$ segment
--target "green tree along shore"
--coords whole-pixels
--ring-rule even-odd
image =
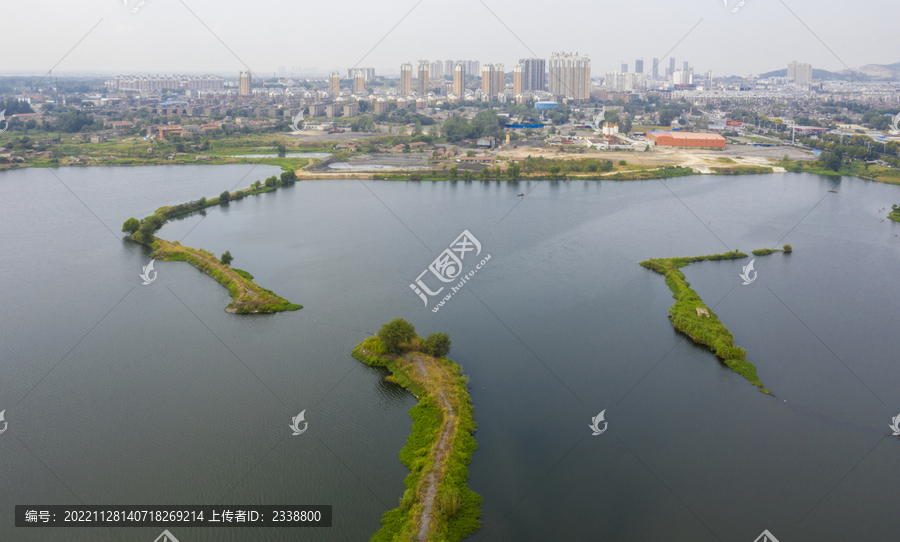
[[[371,542],[409,542],[420,540],[435,542],[458,542],[480,529],[482,498],[467,487],[468,465],[477,446],[473,435],[475,431],[474,413],[467,387],[467,380],[460,366],[445,357],[435,357],[425,352],[447,355],[450,347],[449,337],[445,333],[433,334],[426,339],[417,336],[412,325],[399,318],[382,327],[380,332],[357,345],[352,354],[358,360],[371,366],[386,367],[394,374],[386,378],[406,388],[418,398],[418,404],[408,412],[413,421],[412,432],[400,453],[400,459],[411,471],[404,481],[406,488],[398,507],[382,515],[382,528],[373,535]]]
[[[252,281],[253,277],[247,272],[229,267],[233,257],[227,250],[221,261],[208,251],[184,246],[177,242],[171,242],[155,237],[155,233],[169,220],[198,212],[215,205],[224,205],[248,196],[276,190],[281,186],[293,184],[297,178],[294,170],[287,170],[270,186],[261,186],[259,182],[250,188],[232,193],[226,190],[217,198],[205,198],[178,205],[159,208],[151,215],[140,221],[130,217],[123,225],[122,231],[130,234],[131,240],[147,245],[154,250],[150,257],[173,261],[185,261],[205,272],[227,288],[233,300],[226,308],[226,312],[243,314],[248,313],[271,313],[303,309],[302,305],[294,304],[259,286]]]
[[[666,276],[666,283],[673,292],[673,297],[676,301],[669,310],[670,318],[674,327],[688,336],[695,342],[709,347],[723,363],[742,376],[762,392],[769,394],[768,390],[764,388],[757,375],[755,366],[746,361],[746,349],[735,346],[733,336],[727,328],[691,288],[680,268],[687,266],[694,262],[709,260],[739,259],[749,257],[745,253],[735,251],[720,254],[692,257],[651,259],[641,262],[640,265]],[[781,251],[770,249],[760,249],[752,252],[759,256]],[[700,313],[699,308],[708,311],[708,316]],[[790,246],[786,244],[784,252],[790,252]]]

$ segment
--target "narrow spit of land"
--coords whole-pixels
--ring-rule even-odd
[[[234,269],[224,264],[210,252],[199,249],[184,246],[177,242],[171,242],[158,238],[154,238],[158,247],[152,256],[160,259],[172,261],[186,261],[211,276],[218,282],[227,288],[233,300],[226,308],[226,312],[245,314],[278,312],[282,311],[297,310],[303,306],[293,304],[269,291],[260,287],[252,281],[253,276],[245,271]]]
[[[232,192],[225,191],[216,198],[205,198],[174,206],[161,207],[153,214],[140,221],[131,217],[123,226],[123,232],[131,232],[131,240],[147,245],[154,250],[150,257],[171,261],[185,261],[203,271],[227,288],[233,300],[226,308],[226,312],[240,314],[273,313],[303,309],[302,305],[294,304],[253,282],[253,276],[245,271],[234,269],[224,263],[209,251],[183,246],[178,241],[172,242],[156,237],[155,234],[167,221],[199,212],[205,212],[206,208],[219,205],[227,205],[233,201],[238,201],[246,197],[276,190],[284,185],[291,185],[297,180],[293,170],[287,170],[280,179],[273,176],[266,180],[265,186],[259,181],[249,188]]]
[[[370,337],[353,350],[353,356],[367,365],[387,367],[393,374],[387,378],[406,388],[418,398],[418,404],[409,411],[413,421],[412,433],[400,453],[401,461],[411,470],[404,483],[407,488],[397,508],[385,513],[381,519],[383,526],[372,538],[372,542],[457,542],[480,529],[481,498],[466,486],[468,471],[467,466],[477,446],[473,436],[475,430],[474,415],[464,376],[459,365],[443,357],[434,357],[410,348],[401,354],[388,354],[378,337]]]
[[[769,390],[765,389],[757,376],[756,367],[746,360],[747,351],[743,348],[735,346],[732,334],[692,288],[680,268],[687,266],[694,262],[711,260],[745,259],[748,255],[739,251],[720,254],[691,257],[650,259],[639,264],[644,267],[664,275],[676,301],[669,310],[671,321],[675,329],[685,334],[695,342],[710,348],[723,363],[758,388],[760,392],[771,394]],[[770,249],[760,249],[752,252],[757,257],[779,252],[791,253],[790,245],[785,245],[784,250]]]

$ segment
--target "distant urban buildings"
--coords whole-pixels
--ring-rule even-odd
[[[211,75],[199,76],[190,76],[186,75],[178,76],[174,75],[170,76],[149,76],[144,77],[128,75],[119,75],[104,84],[108,90],[120,90],[151,91],[167,89],[176,90],[224,90],[224,81],[222,77]]]
[[[443,73],[443,61],[436,61],[429,64],[429,73],[430,77],[437,79],[442,78],[444,74]]]
[[[674,85],[693,85],[693,72],[689,70],[690,71],[676,71],[673,75],[672,81]]]
[[[498,96],[505,90],[504,69],[504,64],[486,64],[482,66],[482,98],[488,101],[493,98]]]
[[[333,98],[337,98],[340,94],[340,73],[337,71],[332,71],[329,76],[329,90]]]
[[[519,61],[522,68],[522,90],[528,92],[543,91],[547,91],[546,78],[546,60],[537,58],[526,58]]]
[[[524,86],[524,67],[521,62],[513,67],[512,77],[513,81],[513,96],[519,96],[523,95],[525,91]]]
[[[608,72],[605,77],[605,85],[608,91],[617,92],[630,92],[641,87],[643,82],[642,74],[638,73],[620,72]]]
[[[365,81],[369,81],[374,80],[375,76],[375,72],[374,68],[349,68],[347,78],[353,80],[357,71],[357,70],[361,70]]]
[[[454,75],[452,88],[452,92],[461,98],[465,95],[465,85],[466,65],[462,62],[458,62],[454,67]]]
[[[400,96],[407,96],[411,93],[412,87],[412,62],[406,62],[401,64],[400,73],[400,79],[399,90]]]
[[[249,70],[243,70],[239,72],[239,96],[251,96],[251,76]]]
[[[549,63],[549,81],[550,93],[555,96],[574,101],[588,101],[590,97],[590,59],[586,56],[582,56],[563,53],[556,53],[551,56]]]
[[[659,61],[658,57],[653,59],[652,74],[652,79],[657,80],[659,79],[659,71],[658,69],[659,65]]]
[[[353,82],[353,92],[356,94],[361,94],[366,92],[366,82],[367,68],[357,68],[353,70],[352,78]]]
[[[644,73],[644,64],[643,59],[637,59],[635,62],[635,73],[639,73],[640,74]]]
[[[812,75],[813,69],[811,64],[801,63],[794,61],[789,63],[787,69],[787,78],[792,79],[798,84],[808,84],[812,83]]]
[[[430,63],[426,60],[420,60],[417,64],[417,70],[418,92],[419,96],[422,97],[426,96],[431,87],[430,78]]]

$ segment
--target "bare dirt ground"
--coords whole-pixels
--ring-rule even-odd
[[[533,147],[501,147],[497,152],[501,157],[524,158],[528,156],[558,159],[584,159],[611,160],[615,162],[625,160],[632,164],[641,164],[647,167],[658,167],[670,165],[689,167],[700,173],[709,173],[711,167],[724,167],[738,165],[763,166],[773,167],[773,162],[780,160],[786,155],[792,160],[811,160],[816,157],[810,152],[792,147],[760,147],[736,145],[729,145],[721,151],[664,147],[658,147],[646,152],[586,150],[580,153],[570,152],[558,152],[558,147],[537,148]]]

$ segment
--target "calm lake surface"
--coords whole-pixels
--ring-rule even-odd
[[[0,222],[4,249],[0,269],[0,406],[9,428],[0,436],[0,541],[153,541],[162,528],[17,529],[12,525],[15,504],[332,504],[334,527],[317,529],[169,528],[180,541],[364,541],[378,529],[381,513],[397,505],[407,471],[397,457],[410,431],[413,397],[349,355],[354,346],[393,317],[407,318],[422,335],[445,330],[454,342],[451,356],[470,377],[480,447],[471,463],[469,485],[484,498],[484,527],[469,540],[752,541],[766,528],[782,542],[846,540],[890,541],[900,532],[900,442],[887,427],[900,410],[900,236],[900,224],[883,219],[892,204],[900,202],[900,188],[851,178],[836,179],[803,174],[726,177],[697,176],[664,181],[388,182],[350,180],[307,181],[166,224],[159,237],[234,256],[233,266],[253,274],[257,283],[306,308],[278,315],[229,315],[227,290],[186,263],[156,261],[157,280],[144,287],[139,276],[149,251],[122,240],[121,225],[128,217],[146,217],[157,208],[247,186],[281,171],[270,165],[33,169],[0,173]],[[766,396],[674,330],[666,316],[673,299],[662,277],[637,265],[646,259],[780,246],[790,242],[795,252],[756,258],[757,279],[746,287],[739,275],[750,259],[695,264],[683,269],[692,286],[728,326],[774,397]],[[408,287],[465,229],[475,236],[491,259],[436,313]],[[303,409],[309,425],[304,435],[292,436],[288,424]],[[608,430],[592,437],[588,424],[603,410]]]

